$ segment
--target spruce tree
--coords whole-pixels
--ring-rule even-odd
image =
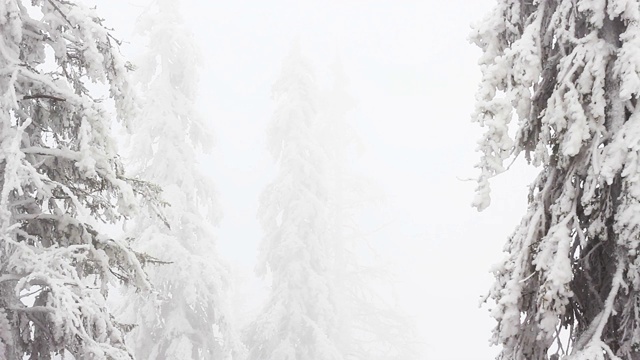
[[[299,45],[295,44],[283,65],[281,74],[273,89],[273,96],[277,106],[268,131],[268,144],[270,152],[279,164],[277,179],[266,188],[261,197],[259,215],[265,234],[260,250],[258,269],[262,274],[271,274],[271,289],[265,308],[247,331],[247,342],[250,360],[291,359],[335,360],[344,359],[337,346],[337,309],[334,285],[331,277],[333,268],[329,226],[330,211],[328,190],[327,155],[319,141],[318,92],[313,72],[308,62],[301,55]]]
[[[378,269],[362,262],[359,256],[364,240],[356,220],[357,211],[368,195],[366,182],[350,171],[350,160],[357,137],[346,116],[355,103],[348,92],[348,81],[339,63],[333,67],[334,83],[328,91],[319,90],[309,64],[301,55],[297,42],[284,62],[281,75],[274,87],[276,110],[268,132],[270,149],[280,166],[277,178],[263,193],[259,215],[265,232],[258,269],[271,276],[271,292],[264,310],[249,327],[246,342],[249,349],[249,359],[406,359],[416,358],[410,322],[381,299],[375,289]]]
[[[137,254],[132,252],[125,241],[111,238],[101,231],[102,223],[114,223],[134,214],[137,207],[136,195],[144,195],[151,202],[157,189],[147,183],[126,178],[111,135],[112,116],[105,107],[105,102],[88,89],[97,87],[92,83],[104,84],[110,99],[114,101],[117,117],[126,127],[136,115],[135,95],[128,82],[128,67],[119,54],[116,40],[103,25],[96,11],[75,0],[37,0],[31,1],[1,0],[0,8],[0,359],[50,359],[57,354],[71,354],[78,359],[132,359],[124,343],[122,329],[114,320],[105,304],[108,289],[122,281],[143,290],[150,288]]]
[[[640,260],[638,249],[640,242],[640,175],[638,166],[640,146],[640,113],[637,104],[640,88],[640,3],[636,1],[603,0],[545,1],[500,0],[491,13],[475,30],[472,39],[484,51],[481,59],[482,79],[477,95],[475,120],[487,130],[478,146],[483,156],[478,166],[481,172],[475,205],[481,210],[489,205],[489,179],[507,169],[505,164],[523,153],[526,160],[541,169],[530,189],[528,211],[505,247],[506,257],[494,270],[496,281],[489,295],[495,303],[491,314],[497,321],[492,341],[502,347],[499,359],[544,359],[548,357],[572,359],[635,359],[640,357]]]
[[[147,271],[158,296],[152,301],[132,290],[127,293],[121,308],[123,321],[136,325],[129,338],[137,359],[224,359],[242,354],[243,349],[235,332],[227,302],[227,294],[231,286],[229,269],[218,256],[215,245],[214,226],[218,224],[220,215],[216,194],[211,180],[200,172],[197,157],[212,141],[212,135],[203,117],[196,110],[199,73],[202,60],[192,33],[180,13],[180,1],[160,0],[155,2],[138,18],[137,29],[140,34],[148,37],[148,48],[137,64],[137,80],[144,98],[140,121],[135,125],[128,158],[132,176],[156,183],[163,188],[163,197],[169,205],[161,211],[151,204],[128,224],[130,236],[136,239],[133,247],[159,260],[148,265]]]

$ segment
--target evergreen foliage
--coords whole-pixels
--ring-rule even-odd
[[[570,359],[637,359],[640,355],[640,259],[638,252],[640,241],[640,192],[639,154],[640,112],[637,106],[640,80],[640,2],[631,0],[528,1],[500,0],[492,12],[474,31],[473,40],[484,51],[481,59],[482,79],[477,95],[476,121],[487,130],[478,147],[482,154],[478,194],[475,204],[480,210],[489,205],[489,179],[505,170],[505,162],[523,153],[527,160],[540,168],[540,173],[530,188],[528,211],[505,247],[506,257],[494,270],[496,281],[490,293],[495,305],[491,315],[498,321],[493,333],[493,343],[502,345],[500,359],[545,359],[549,356]]]
[[[348,93],[348,81],[339,63],[333,67],[334,82],[330,90],[325,92],[318,89],[309,63],[301,56],[297,42],[284,62],[281,75],[274,87],[276,110],[269,129],[269,146],[280,167],[275,181],[264,191],[259,215],[266,235],[261,245],[261,258],[258,269],[271,277],[271,292],[264,309],[247,330],[246,344],[249,348],[249,359],[410,359],[416,357],[412,326],[406,318],[387,305],[375,288],[380,272],[372,266],[363,264],[358,255],[365,240],[358,230],[356,211],[368,196],[366,183],[349,170],[349,159],[357,137],[346,116],[355,103]]]
[[[128,67],[118,53],[117,44],[95,11],[74,0],[36,0],[32,1],[2,0],[0,6],[0,359],[50,359],[56,354],[70,353],[77,358],[108,359],[130,359],[131,355],[125,346],[122,329],[113,319],[104,302],[111,285],[123,282],[140,289],[149,289],[149,284],[139,262],[144,256],[131,251],[126,241],[110,238],[99,230],[102,223],[115,223],[136,212],[138,194],[153,202],[158,189],[148,183],[126,179],[110,131],[112,119],[101,100],[91,93],[92,83],[106,84],[109,97],[114,101],[117,116],[125,126],[136,116],[136,97],[128,81]]]
[[[337,329],[337,304],[331,276],[333,267],[329,231],[330,214],[327,164],[328,158],[319,141],[318,93],[314,75],[308,62],[301,55],[299,45],[295,44],[284,63],[281,74],[273,89],[273,96],[276,103],[276,109],[268,131],[269,150],[280,166],[277,178],[262,194],[259,216],[266,235],[260,247],[261,253],[257,271],[271,276],[271,293],[264,309],[247,331],[248,358],[253,360],[284,359],[319,359],[333,360],[344,359],[336,344]]]
[[[141,34],[148,36],[149,44],[138,65],[138,83],[144,96],[141,119],[133,129],[134,135],[130,141],[131,170],[135,177],[155,182],[163,188],[163,196],[170,205],[160,211],[151,203],[129,225],[131,237],[136,238],[135,247],[159,260],[146,268],[157,295],[153,300],[132,291],[126,294],[121,312],[126,321],[137,325],[130,335],[137,359],[222,359],[242,355],[243,348],[235,332],[228,309],[227,294],[231,287],[229,269],[218,256],[215,246],[214,226],[219,222],[220,216],[214,187],[210,179],[200,173],[197,157],[212,141],[212,135],[203,118],[194,108],[198,92],[198,72],[201,65],[201,58],[191,32],[181,16],[179,1],[160,0],[153,3],[138,20],[138,29]]]

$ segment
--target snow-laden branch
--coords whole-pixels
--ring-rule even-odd
[[[640,120],[636,99],[640,95],[639,66],[640,43],[637,39],[640,8],[639,1],[530,1],[500,0],[492,12],[474,31],[471,39],[484,50],[480,62],[482,78],[478,91],[474,120],[486,130],[478,149],[481,153],[477,193],[474,205],[480,210],[489,205],[490,179],[505,170],[505,163],[523,153],[528,161],[540,168],[540,174],[531,186],[529,210],[505,247],[506,257],[494,270],[496,281],[490,293],[495,305],[491,314],[497,321],[492,341],[502,346],[501,357],[517,360],[546,358],[551,347],[571,359],[624,359],[637,357],[640,338],[640,313],[637,296],[640,291],[640,262],[637,249],[640,244],[640,169],[637,165],[640,154]],[[564,347],[560,340],[567,338],[569,344]]]

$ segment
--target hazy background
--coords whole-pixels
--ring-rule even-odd
[[[215,133],[215,151],[201,164],[217,185],[224,217],[218,232],[218,249],[244,276],[241,291],[245,307],[240,311],[249,311],[263,289],[252,272],[262,234],[256,218],[259,194],[277,170],[265,149],[266,126],[272,114],[271,89],[293,39],[298,37],[304,54],[312,61],[320,84],[326,81],[330,66],[339,57],[350,81],[350,91],[358,105],[349,116],[361,140],[361,155],[353,166],[379,186],[387,201],[363,212],[362,228],[382,258],[391,260],[397,276],[396,291],[398,306],[416,321],[425,350],[425,359],[490,359],[498,351],[487,342],[493,325],[486,308],[479,309],[479,300],[491,284],[490,266],[501,258],[501,247],[525,211],[526,190],[534,172],[516,168],[494,181],[493,205],[481,214],[470,207],[475,183],[461,180],[475,176],[476,143],[482,132],[470,121],[480,69],[476,63],[481,51],[467,41],[471,23],[480,21],[493,4],[493,0],[339,1],[270,0],[266,1],[192,1],[183,1],[183,14],[201,46],[204,61],[201,74],[199,107]],[[133,36],[133,23],[149,2],[139,0],[93,0],[106,19],[128,43],[122,49],[133,61],[143,42]]]

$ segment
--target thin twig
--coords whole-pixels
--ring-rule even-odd
[[[33,95],[26,95],[21,99],[24,100],[35,99],[39,99],[43,98],[52,100],[61,101],[66,101],[66,99],[58,97],[52,95],[42,94],[37,94]]]
[[[74,28],[73,24],[72,24],[66,16],[61,10],[52,0],[48,0],[48,1],[60,14],[64,19],[69,24],[71,28]]]
[[[108,31],[107,36],[115,41],[118,46],[121,46],[123,42],[121,42],[123,41],[116,38],[110,33]]]

